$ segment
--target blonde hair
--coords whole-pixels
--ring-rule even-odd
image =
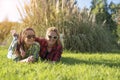
[[[46,32],[46,36],[47,36],[49,32],[55,32],[57,34],[58,38],[56,42],[57,44],[61,44],[60,39],[60,34],[57,28],[55,27],[49,27]]]

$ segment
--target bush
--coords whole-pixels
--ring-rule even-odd
[[[31,0],[31,5],[27,5],[25,6],[25,10],[27,14],[28,15],[24,18],[23,19],[23,23],[21,26],[25,27],[28,26],[33,27],[36,31],[37,35],[41,36],[45,36],[46,29],[49,27],[54,26],[58,28],[60,32],[64,34],[64,45],[65,49],[78,52],[79,51],[85,52],[87,51],[91,52],[100,51],[110,51],[114,46],[116,42],[115,41],[111,32],[104,28],[105,27],[104,24],[96,24],[95,19],[95,15],[91,14],[91,12],[86,9],[84,9],[80,11],[76,6],[76,2],[73,1],[75,0],[65,1],[57,0],[57,2],[56,2],[53,0]]]

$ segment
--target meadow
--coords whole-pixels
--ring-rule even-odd
[[[46,61],[41,61],[34,63],[18,63],[14,62],[11,60],[7,59],[6,55],[7,53],[7,48],[1,47],[0,48],[0,61],[1,59],[0,66],[0,80],[120,80],[120,54],[118,53],[75,53],[68,51],[64,51],[62,55],[61,61],[56,63],[54,63]]]
[[[112,3],[111,4],[107,4],[107,0],[92,0],[91,9],[86,8],[82,9],[78,8],[77,6],[77,2],[73,0],[30,0],[30,4],[24,4],[23,8],[21,3],[21,8],[17,7],[18,12],[21,17],[20,22],[12,22],[7,19],[7,17],[0,23],[0,61],[1,59],[0,66],[0,80],[120,80],[120,51],[118,52],[107,52],[113,50],[120,49],[120,44],[117,43],[120,42],[120,24],[116,24],[116,23],[120,23],[119,19],[120,17],[120,12],[118,8],[120,7],[120,4],[116,4]],[[39,60],[38,62],[34,63],[25,63],[13,62],[12,60],[8,59],[7,58],[7,47],[2,47],[1,45],[7,45],[7,43],[10,43],[11,35],[9,31],[13,29],[20,33],[24,28],[28,27],[32,27],[36,32],[37,36],[39,36],[44,37],[46,33],[45,33],[47,28],[53,26],[54,26],[58,28],[59,32],[63,34],[64,35],[63,40],[64,38],[64,48],[67,50],[72,50],[70,51],[64,51],[62,55],[61,61],[55,63],[47,61],[43,61]],[[70,52],[75,50],[79,53],[72,52]],[[88,53],[90,52],[97,52],[95,53]]]

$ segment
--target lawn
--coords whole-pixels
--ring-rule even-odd
[[[40,61],[32,64],[26,63],[18,63],[14,62],[11,60],[7,59],[6,55],[7,53],[7,49],[5,48],[0,47],[0,58],[1,62],[0,63],[0,80],[120,80],[120,54],[118,53],[74,53],[66,51],[63,52],[62,57],[60,62],[54,63],[46,61]]]

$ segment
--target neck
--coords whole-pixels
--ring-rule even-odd
[[[54,46],[49,44],[48,47],[48,48],[52,48]]]
[[[31,46],[28,44],[25,45],[27,49]]]

